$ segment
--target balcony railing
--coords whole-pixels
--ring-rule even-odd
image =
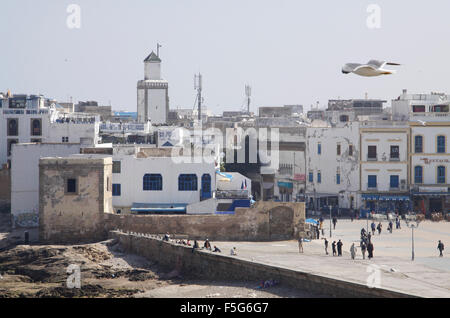
[[[217,190],[216,193],[216,198],[219,199],[233,199],[237,198],[246,199],[249,197],[249,193],[248,190]]]

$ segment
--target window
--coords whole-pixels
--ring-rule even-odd
[[[66,181],[66,193],[71,194],[76,194],[77,192],[77,179],[73,178],[68,178]]]
[[[444,166],[438,166],[437,169],[437,183],[441,184],[445,184],[446,182],[446,167]]]
[[[348,122],[349,120],[349,116],[347,115],[341,115],[340,117],[340,121],[343,122]]]
[[[391,175],[390,178],[390,187],[391,189],[395,189],[399,188],[399,176],[397,175]]]
[[[197,178],[196,174],[180,174],[178,180],[178,187],[179,191],[196,191],[197,189]]]
[[[161,174],[145,174],[143,178],[143,190],[146,191],[161,191],[162,189],[162,178]]]
[[[18,119],[9,119],[7,120],[7,124],[8,132],[7,130],[8,136],[18,136]]]
[[[113,189],[112,194],[114,196],[121,196],[121,184],[113,184],[112,191]]]
[[[340,173],[337,173],[336,176],[336,183],[339,184],[340,184]]]
[[[113,173],[121,173],[121,161],[113,161],[112,172]]]
[[[321,143],[318,143],[318,153],[320,156],[321,152]]]
[[[442,135],[438,136],[437,137],[437,153],[445,153],[446,151],[446,137]]]
[[[321,174],[320,170],[317,174],[317,182],[320,183],[321,183]]]
[[[414,171],[414,181],[416,184],[420,184],[423,183],[423,170],[422,166],[415,166]]]
[[[425,105],[413,105],[413,111],[414,113],[419,112],[425,112]]]
[[[31,135],[34,136],[41,136],[42,133],[41,128],[41,119],[31,119]]]
[[[69,142],[69,138],[67,137],[62,137],[62,141],[63,143],[66,142],[66,143]]]
[[[311,182],[312,184],[313,180],[313,172],[309,172],[309,182]]]
[[[337,154],[338,156],[341,155],[341,145],[339,142],[337,145]]]
[[[421,136],[415,136],[414,141],[415,139],[415,153],[422,153],[423,151],[423,137]]]
[[[210,192],[211,190],[211,176],[208,174],[204,174],[202,177],[202,191],[205,192]]]
[[[353,145],[349,145],[349,156],[353,156]]]
[[[390,159],[393,160],[399,160],[399,146],[390,146]]]
[[[375,146],[368,146],[368,160],[376,160],[377,158],[377,147]]]
[[[368,188],[377,188],[377,176],[375,175],[368,175]]]

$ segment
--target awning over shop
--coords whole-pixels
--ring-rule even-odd
[[[293,183],[291,182],[283,182],[279,181],[278,183],[278,187],[291,188],[293,188]]]
[[[432,196],[436,197],[443,196],[450,196],[450,192],[416,192],[411,194],[414,196]]]
[[[410,197],[405,195],[392,195],[374,194],[362,194],[362,199],[365,200],[384,201],[410,201]]]
[[[187,204],[163,204],[153,203],[133,203],[131,210],[131,212],[138,214],[150,213],[161,214],[181,214],[186,213],[186,208]]]

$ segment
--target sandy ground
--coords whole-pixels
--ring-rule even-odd
[[[159,268],[157,264],[137,255],[126,254],[121,251],[120,246],[111,240],[93,244],[75,245],[17,245],[18,242],[23,242],[23,231],[6,231],[0,232],[0,297],[131,297],[164,298],[240,298],[321,297],[307,292],[278,285],[263,289],[258,286],[261,282],[211,281],[194,280],[187,277],[170,277],[170,273]],[[68,288],[67,282],[70,275],[67,271],[71,264],[79,265],[81,288]],[[35,230],[29,230],[30,236],[35,238],[37,234]]]

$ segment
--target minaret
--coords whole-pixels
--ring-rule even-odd
[[[161,78],[161,60],[159,56],[152,51],[144,61],[144,79],[137,82],[137,104],[138,122],[145,123],[150,121],[154,124],[166,124],[168,120],[169,107],[168,88],[168,82]]]

